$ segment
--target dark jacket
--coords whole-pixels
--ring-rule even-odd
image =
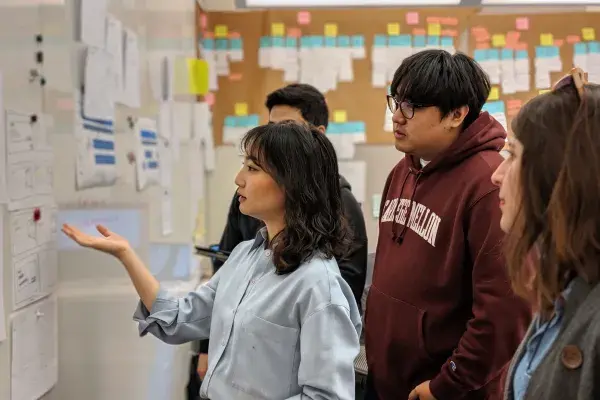
[[[485,112],[443,153],[422,168],[419,161],[408,156],[399,162],[389,175],[383,194],[374,271],[365,314],[366,351],[370,378],[380,400],[406,399],[412,389],[424,381],[431,380],[430,389],[433,395],[440,400],[499,398],[501,391],[500,379],[503,367],[507,365],[527,329],[531,314],[528,305],[512,293],[501,251],[504,235],[500,228],[500,213],[497,187],[491,181],[491,175],[503,159],[499,153],[504,144],[506,133],[500,124]]]
[[[353,249],[347,258],[337,260],[342,277],[349,285],[360,308],[361,298],[365,284],[367,264],[368,243],[365,223],[361,208],[351,191],[351,186],[345,178],[340,176],[341,195],[345,214],[352,229],[354,237]],[[220,250],[231,251],[242,241],[254,239],[258,230],[262,225],[262,221],[243,214],[239,210],[239,196],[234,195],[229,208],[226,226],[219,244]],[[208,353],[208,341],[201,341],[200,353]],[[215,273],[221,266],[223,262],[213,262]]]
[[[600,399],[600,284],[593,286],[589,285],[583,278],[577,277],[573,283],[565,305],[565,312],[559,334],[543,359],[532,375],[523,400],[595,400]],[[522,357],[525,351],[524,347],[535,329],[530,328],[520,347],[516,351],[507,376],[505,396],[505,400],[514,400],[512,383],[514,378],[515,365]]]

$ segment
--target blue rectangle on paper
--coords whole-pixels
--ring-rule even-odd
[[[145,158],[151,159],[152,157],[153,159],[153,152],[148,150],[146,150],[144,154],[145,154]]]
[[[505,111],[504,101],[493,101],[485,103],[482,109],[483,111],[487,111],[490,114],[504,113]]]
[[[325,40],[325,47],[331,48],[332,47],[336,47],[336,38],[334,37],[326,37]]]
[[[574,54],[577,55],[586,55],[587,53],[587,47],[586,43],[575,43],[574,46]]]
[[[156,161],[151,161],[147,163],[148,170],[149,169],[157,169],[158,167],[158,162]]]
[[[297,46],[297,38],[293,37],[287,37],[286,40],[286,47],[289,48],[296,48]]]
[[[425,35],[414,35],[413,40],[413,47],[425,47],[427,42],[426,43],[426,39]]]
[[[116,159],[114,155],[100,154],[96,154],[95,157],[95,163],[98,165],[115,165],[116,163]]]
[[[365,122],[361,121],[357,121],[356,124],[356,129],[355,133],[366,133],[366,126]]]
[[[474,57],[475,61],[479,62],[483,62],[487,60],[487,49],[476,49],[474,52]]]
[[[433,36],[429,35],[427,39],[427,45],[430,46],[434,46],[439,47],[441,42],[440,41],[440,36]]]
[[[209,50],[214,50],[215,48],[215,43],[214,39],[210,38],[207,38],[203,39],[201,44],[204,49]]]
[[[441,46],[444,47],[453,47],[454,45],[453,38],[449,36],[442,36],[441,39]]]
[[[233,50],[241,50],[243,47],[243,43],[241,38],[235,38],[230,40],[230,49]]]
[[[394,47],[410,47],[411,45],[412,40],[411,35],[404,34],[404,35],[389,36],[388,39],[388,45]]]
[[[350,46],[350,37],[346,35],[342,35],[344,36],[339,36],[337,39],[337,43],[338,47],[345,48],[351,47]]]
[[[504,60],[513,60],[514,58],[514,51],[511,49],[502,49],[501,56],[503,61]]]
[[[351,37],[352,47],[357,48],[364,47],[365,41],[364,36],[362,35],[354,35]]]
[[[272,47],[275,47],[280,48],[285,47],[285,42],[283,37],[272,37],[271,40]]]
[[[339,124],[334,122],[335,123],[330,123],[327,129],[326,133],[329,134],[337,134],[341,133],[340,125]]]
[[[300,39],[300,44],[301,48],[311,48],[312,46],[312,37],[310,36],[302,36]]]
[[[600,43],[596,41],[592,41],[594,42],[588,42],[588,53],[591,54],[600,54]]]
[[[93,146],[95,149],[108,150],[114,150],[115,146],[114,145],[114,141],[110,140],[93,139]]]
[[[141,130],[140,133],[141,137],[145,139],[152,139],[156,140],[157,138],[157,133],[153,131],[149,130]]]
[[[228,47],[229,41],[228,39],[216,39],[216,50],[228,50],[229,46]]]
[[[319,35],[320,36],[312,36],[312,47],[317,47],[317,48],[325,46],[324,45],[324,37]]]
[[[235,127],[236,125],[236,121],[235,116],[226,116],[224,122],[224,126],[227,127]]]
[[[259,45],[260,48],[267,48],[271,47],[271,42],[272,44],[271,37],[267,36],[264,36],[260,38]]]
[[[374,36],[374,42],[373,46],[376,47],[387,47],[387,37],[388,36],[379,34]]]
[[[500,51],[497,49],[488,49],[487,54],[487,59],[490,60],[494,61],[496,60],[500,60]]]
[[[260,119],[258,114],[251,114],[247,116],[247,120],[246,122],[248,127],[252,128],[258,126],[259,124]]]
[[[518,60],[524,60],[528,59],[528,51],[526,50],[518,50],[516,53],[516,57],[514,57]]]

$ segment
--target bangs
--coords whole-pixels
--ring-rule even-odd
[[[242,155],[255,163],[255,164],[263,169],[268,169],[267,150],[266,152],[268,131],[263,130],[258,127],[252,129],[245,134],[241,141],[240,148]]]

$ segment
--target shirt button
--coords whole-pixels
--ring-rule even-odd
[[[269,257],[271,256],[271,250],[266,250],[265,253],[266,256]]]
[[[582,365],[583,361],[583,356],[580,349],[574,345],[568,345],[563,348],[561,355],[561,360],[564,366],[568,369],[572,370],[577,369]]]

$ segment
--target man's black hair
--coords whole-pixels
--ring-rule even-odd
[[[303,118],[309,123],[317,127],[322,125],[327,129],[329,117],[329,112],[325,98],[321,92],[311,85],[305,84],[291,84],[274,91],[268,95],[265,104],[266,108],[270,111],[274,106],[284,105],[296,108],[300,111]]]
[[[489,78],[477,62],[465,54],[457,53],[453,55],[443,50],[425,50],[406,58],[395,72],[391,86],[391,92],[398,100],[407,101],[417,105],[438,107],[444,117],[453,111],[465,105],[469,107],[469,111],[463,122],[463,129],[468,127],[479,115],[488,97],[491,87]]]

